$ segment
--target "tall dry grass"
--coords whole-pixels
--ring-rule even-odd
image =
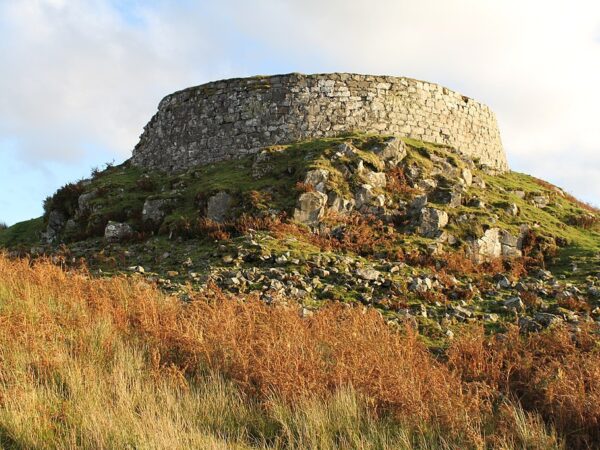
[[[564,441],[581,448],[597,443],[599,361],[591,335],[569,345],[566,333],[528,338],[510,335],[503,340],[491,340],[476,331],[466,332],[449,351],[447,361],[436,360],[410,330],[392,330],[376,312],[341,306],[328,307],[308,318],[300,318],[295,307],[267,306],[252,298],[230,298],[214,290],[187,303],[168,297],[138,278],[91,279],[83,272],[66,272],[44,261],[10,260],[0,255],[0,446],[6,448],[349,448],[562,448]]]

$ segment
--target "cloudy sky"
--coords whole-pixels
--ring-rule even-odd
[[[511,168],[552,181],[590,203],[600,205],[600,2],[583,0],[245,0],[194,1],[184,0],[0,0],[0,220],[10,224],[41,215],[43,199],[64,183],[88,176],[91,168],[128,158],[143,128],[163,96],[178,89],[216,79],[272,73],[337,71],[407,76],[437,82],[486,103],[496,112]]]

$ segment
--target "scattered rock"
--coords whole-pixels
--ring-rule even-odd
[[[452,207],[456,207],[461,205],[462,201],[462,194],[460,190],[455,188],[437,188],[432,195],[432,201],[443,204],[447,204]]]
[[[422,292],[426,292],[433,288],[433,284],[432,280],[428,277],[417,277],[412,279],[408,287],[410,291]]]
[[[421,179],[417,181],[417,186],[424,191],[428,192],[432,191],[438,186],[438,182],[435,180],[431,178],[424,178],[426,179]]]
[[[363,178],[366,183],[374,188],[379,189],[386,187],[386,177],[385,173],[381,172],[374,172],[369,170],[365,170],[361,173]]]
[[[381,276],[380,272],[374,269],[370,268],[357,268],[355,272],[358,277],[364,280],[368,281],[372,281],[376,280]]]
[[[373,192],[373,187],[368,184],[362,184],[357,190],[354,195],[354,199],[356,208],[360,209],[364,206],[368,206],[371,202],[376,196]]]
[[[516,216],[519,214],[519,210],[518,206],[514,203],[510,203],[505,209],[506,213],[512,216]]]
[[[57,240],[59,235],[65,227],[66,223],[66,218],[62,211],[54,210],[50,212],[48,218],[48,222],[46,230],[43,236],[43,240],[47,243],[52,243]]]
[[[509,289],[512,287],[512,283],[510,281],[506,276],[502,276],[497,283],[497,286],[501,289]]]
[[[326,185],[329,175],[329,171],[322,169],[315,169],[307,172],[304,182],[305,184],[313,186],[316,191],[323,193],[325,193],[326,189]]]
[[[132,236],[133,231],[129,224],[125,223],[121,223],[112,221],[109,221],[105,228],[104,235],[105,240],[113,243],[122,241]]]
[[[500,230],[499,233],[499,241],[501,245],[501,252],[502,256],[509,258],[518,257],[522,256],[522,237],[516,237],[504,230]]]
[[[340,213],[348,213],[354,209],[354,200],[348,200],[336,192],[331,190],[328,194],[328,198],[327,203],[328,207],[333,211]]]
[[[496,323],[499,319],[499,315],[494,313],[484,314],[484,320],[492,323]]]
[[[228,218],[233,201],[233,199],[227,192],[221,191],[209,198],[207,205],[206,214],[207,219],[211,220],[218,223],[222,223]]]
[[[538,279],[546,281],[551,280],[553,277],[552,273],[549,271],[542,269],[540,269],[534,273],[534,276]]]
[[[474,208],[484,209],[486,208],[486,204],[483,200],[478,197],[474,197],[468,201],[467,205]]]
[[[564,320],[558,316],[553,314],[541,312],[534,313],[534,320],[542,325],[542,326],[547,327],[555,325],[560,323]]]
[[[444,211],[429,207],[421,208],[419,225],[417,230],[420,235],[427,237],[435,237],[439,234],[440,230],[448,224],[448,214]]]
[[[542,325],[535,321],[527,317],[519,317],[518,324],[519,328],[522,333],[533,333],[538,332],[542,330]]]
[[[470,252],[476,261],[480,262],[488,258],[496,258],[502,255],[502,246],[500,242],[500,230],[497,228],[491,228],[486,231],[482,237],[472,242],[470,246]]]
[[[461,306],[455,306],[452,308],[452,312],[459,320],[463,321],[472,317],[473,317],[473,311]]]
[[[472,185],[480,189],[486,189],[486,184],[484,180],[476,176],[473,176],[472,179]]]
[[[471,171],[467,168],[463,168],[461,172],[461,177],[463,181],[464,181],[466,186],[471,186],[473,182],[473,176]]]
[[[385,162],[386,166],[391,167],[395,167],[405,158],[407,154],[407,150],[406,145],[400,138],[396,137],[392,137],[384,143],[384,147],[380,149],[375,149],[375,153]]]
[[[525,309],[525,305],[522,301],[520,297],[516,296],[517,297],[513,297],[509,298],[503,302],[503,304],[507,309],[512,310],[519,311],[524,311]]]
[[[80,213],[83,212],[89,211],[91,208],[90,201],[97,197],[98,193],[99,192],[95,189],[91,191],[81,194],[78,198],[78,209]]]
[[[410,214],[419,214],[422,209],[426,206],[428,202],[428,198],[427,195],[419,195],[421,196],[414,197],[408,208]]]
[[[300,223],[308,225],[315,225],[321,220],[324,215],[327,202],[327,196],[320,192],[305,192],[300,195],[297,206],[294,211],[294,220]]]
[[[147,221],[152,223],[158,225],[162,222],[167,213],[169,208],[174,204],[174,199],[157,199],[147,198],[144,203],[142,211],[142,219],[145,223]]]
[[[549,203],[549,198],[545,195],[536,195],[531,198],[531,203],[535,206],[539,208],[545,208]]]

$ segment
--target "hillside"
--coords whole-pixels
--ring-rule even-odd
[[[598,324],[600,317],[600,212],[550,184],[525,174],[495,170],[446,146],[397,137],[351,134],[265,148],[259,153],[173,173],[145,170],[128,163],[93,171],[90,178],[64,186],[44,202],[45,216],[0,231],[0,323],[0,445],[4,448],[193,448],[589,448],[599,441]]]
[[[489,331],[500,331],[516,320],[524,331],[537,331],[561,321],[576,327],[599,318],[600,215],[597,210],[578,201],[556,187],[535,178],[514,172],[498,173],[446,147],[407,139],[362,135],[349,135],[267,148],[259,154],[198,167],[184,173],[170,174],[143,170],[128,163],[93,173],[92,178],[65,186],[45,202],[46,216],[0,231],[0,243],[16,252],[60,256],[67,265],[85,265],[100,276],[124,272],[142,272],[145,278],[185,298],[212,285],[231,293],[255,293],[266,302],[281,298],[299,303],[306,315],[331,301],[367,305],[380,311],[391,324],[410,319],[430,343],[443,346],[463,322],[481,322]]]

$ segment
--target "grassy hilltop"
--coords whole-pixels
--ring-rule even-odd
[[[586,448],[598,444],[600,386],[598,324],[600,317],[600,212],[545,181],[517,172],[497,173],[447,147],[406,139],[357,134],[272,147],[244,158],[198,167],[183,173],[146,172],[127,163],[93,172],[91,178],[66,185],[45,201],[45,216],[0,230],[0,319],[1,323],[0,446],[8,448],[514,448]]]

